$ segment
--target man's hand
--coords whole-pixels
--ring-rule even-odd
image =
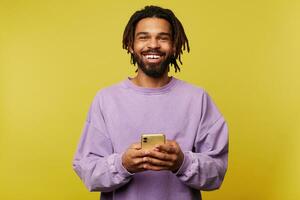
[[[127,169],[128,172],[133,173],[140,172],[145,170],[144,166],[144,162],[143,157],[145,156],[145,152],[141,149],[141,147],[140,143],[134,143],[124,152],[122,158],[122,162],[123,166]]]
[[[153,150],[147,151],[145,152],[146,156],[146,157],[142,158],[145,163],[143,163],[143,167],[148,170],[160,171],[161,170],[169,170],[173,172],[175,172],[179,169],[183,162],[184,156],[183,152],[182,152],[180,147],[176,141],[167,140],[166,144],[161,145],[157,145],[155,149]]]

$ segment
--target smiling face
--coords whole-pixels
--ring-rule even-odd
[[[153,17],[154,18],[145,18],[139,21],[136,26],[134,38],[133,49],[131,50],[137,63],[139,68],[147,75],[154,78],[159,78],[165,74],[168,67],[170,63],[171,58],[174,52],[174,47],[173,47],[171,26],[167,20]]]

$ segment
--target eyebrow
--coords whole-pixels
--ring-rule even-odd
[[[165,35],[171,37],[171,34],[166,32],[161,32],[157,34],[160,36],[161,36]],[[149,35],[149,32],[138,32],[136,35],[136,37],[140,35]]]

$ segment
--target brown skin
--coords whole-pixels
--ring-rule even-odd
[[[149,170],[157,171],[168,170],[175,172],[180,168],[184,159],[184,155],[179,145],[176,141],[168,140],[164,145],[157,145],[154,149],[145,151],[141,147],[140,143],[133,144],[122,154],[122,164],[129,172],[134,173]],[[173,54],[175,50],[172,42],[171,33],[171,26],[167,20],[156,18],[144,18],[138,22],[135,32],[134,48],[129,50],[133,53],[134,52],[142,58],[146,65],[146,67],[152,67],[148,65],[150,61],[143,57],[143,52],[151,49],[155,49],[165,53],[166,54],[153,62],[157,62],[158,65],[154,67],[159,67],[159,63],[166,59],[167,56]],[[161,78],[153,78],[146,75],[142,70],[138,69],[138,75],[132,79],[132,82],[140,87],[155,88],[161,87],[167,84],[172,79],[168,75],[167,71]]]
[[[171,26],[168,21],[158,18],[144,18],[138,22],[135,31],[135,36],[134,40],[133,49],[130,48],[131,53],[135,53],[142,58],[145,63],[147,68],[151,67],[146,64],[151,64],[146,60],[142,53],[149,50],[158,50],[166,54],[157,60],[158,64],[166,59],[170,55],[174,54],[175,48],[172,41],[171,34]],[[167,84],[171,79],[168,75],[167,71],[162,77],[158,78],[154,78],[147,76],[140,68],[138,70],[137,76],[132,79],[132,82],[141,87],[153,88],[157,88]],[[159,65],[156,66],[159,67]]]
[[[169,170],[175,173],[180,167],[184,159],[184,155],[180,147],[177,142],[172,140],[168,140],[165,144],[161,145],[157,145],[154,149],[145,151],[141,147],[140,143],[136,143],[131,145],[124,153],[122,157],[122,164],[130,173],[134,173],[143,171],[148,170],[158,171],[165,170]]]
[[[123,165],[127,170],[128,171],[132,173],[140,172],[145,170],[144,166],[145,164],[144,160],[143,160],[146,155],[146,154],[141,148],[141,144],[139,143],[134,143],[125,151],[122,157],[122,163]]]
[[[179,169],[182,164],[184,157],[184,155],[179,145],[176,141],[171,140],[167,140],[166,144],[161,145],[157,145],[155,149],[145,152],[146,156],[142,159],[146,162],[143,167],[148,170],[160,171],[161,170],[169,170],[173,172],[175,172]]]

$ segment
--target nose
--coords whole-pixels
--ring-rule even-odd
[[[153,37],[150,41],[149,39],[148,48],[156,49],[160,48],[160,45],[158,40],[154,38]]]

